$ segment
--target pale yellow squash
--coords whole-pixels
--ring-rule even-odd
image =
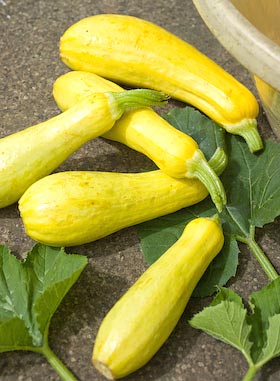
[[[117,119],[129,108],[150,105],[156,105],[165,104],[167,97],[162,93],[155,91],[138,89],[129,91],[125,93],[114,92],[98,93],[92,94],[66,111],[46,121],[0,139],[0,209],[17,201],[28,187],[37,180],[49,174],[55,169],[76,150],[88,141],[102,135],[112,127]]]
[[[188,223],[179,239],[155,262],[150,266],[136,282],[119,300],[108,313],[101,324],[94,345],[92,360],[95,367],[108,379],[121,378],[135,371],[147,363],[156,353],[172,332],[183,312],[195,287],[210,263],[222,248],[224,241],[223,233],[217,217],[209,218],[197,218]]]
[[[72,69],[93,72],[108,79],[134,87],[145,87],[161,90],[173,97],[196,107],[220,124],[229,132],[243,136],[252,152],[262,149],[262,142],[258,132],[256,119],[259,111],[258,102],[252,93],[242,84],[212,60],[185,41],[159,26],[153,23],[133,16],[114,14],[99,14],[82,19],[68,28],[62,36],[60,42],[60,55],[63,62]]]
[[[72,246],[87,243],[99,239],[124,228],[164,215],[174,212],[180,209],[197,203],[205,198],[209,193],[200,181],[188,179],[180,180],[168,176],[160,170],[150,172],[134,173],[95,172],[80,171],[60,172],[44,177],[29,187],[19,201],[19,209],[27,235],[35,240],[48,245],[61,246]]]

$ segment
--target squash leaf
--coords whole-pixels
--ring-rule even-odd
[[[251,226],[262,227],[266,224],[272,222],[280,213],[280,144],[272,141],[264,141],[264,150],[258,154],[250,154],[247,147],[246,143],[236,137],[232,137],[228,142],[228,152],[230,160],[227,168],[221,178],[227,193],[227,205],[223,214],[225,220],[229,226],[229,230],[236,235],[247,236]]]
[[[232,346],[246,354],[247,359],[251,357],[250,353],[252,345],[252,342],[250,341],[251,327],[247,322],[247,311],[243,304],[242,299],[235,293],[231,289],[221,288],[218,293],[210,305],[195,315],[193,317],[190,321],[192,327],[200,329],[214,337]]]
[[[195,328],[203,331],[217,339],[226,343],[241,351],[248,363],[249,369],[244,379],[248,380],[252,380],[255,373],[265,364],[272,359],[280,355],[280,301],[279,297],[280,287],[280,276],[262,289],[250,295],[249,299],[251,310],[249,311],[245,308],[241,299],[236,293],[231,290],[225,288],[221,288],[209,306],[205,308],[200,312],[194,315],[190,321],[191,326]]]
[[[32,250],[23,262],[19,261],[4,245],[0,247],[0,352],[28,346],[43,346],[44,333],[54,312],[67,292],[76,280],[86,263],[86,258],[82,256],[68,255],[64,253],[62,249],[48,247],[38,244]]]
[[[6,246],[0,246],[0,352],[19,350],[29,350],[41,353],[48,359],[61,377],[70,381],[76,379],[51,351],[48,345],[48,330],[51,318],[66,294],[78,278],[87,263],[86,256],[65,253],[63,249],[37,244],[22,262],[12,254]]]
[[[280,213],[280,144],[270,141],[265,141],[263,151],[257,154],[251,154],[244,140],[237,136],[222,133],[219,126],[198,111],[190,107],[186,107],[182,109],[174,109],[165,117],[173,126],[190,135],[196,140],[207,159],[211,157],[217,147],[221,147],[227,152],[229,163],[221,177],[227,196],[228,201],[220,216],[222,221],[225,238],[225,246],[211,264],[195,289],[193,296],[205,296],[213,294],[216,286],[223,286],[235,275],[238,264],[238,257],[239,251],[238,242],[242,242],[248,245],[254,255],[260,254],[257,258],[271,280],[277,277],[277,273],[273,270],[255,241],[255,229],[273,221]],[[187,222],[196,217],[203,216],[212,216],[215,212],[215,208],[209,196],[207,199],[198,204],[167,216],[143,223],[137,227],[141,246],[145,260],[150,265],[172,245],[178,238]]]
[[[272,355],[274,357],[280,354],[280,301],[279,297],[280,293],[280,276],[276,280],[270,283],[262,289],[250,295],[249,301],[252,311],[253,311],[248,320],[252,327],[252,337],[259,337],[257,341],[255,341],[252,350],[252,357],[255,362]],[[274,325],[275,321],[279,324]]]

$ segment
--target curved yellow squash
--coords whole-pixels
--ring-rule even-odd
[[[147,107],[128,111],[116,122],[112,129],[103,135],[103,137],[120,142],[135,150],[142,153],[148,157],[164,172],[170,176],[177,178],[197,178],[205,185],[218,209],[220,211],[226,202],[226,195],[222,184],[219,178],[207,162],[203,154],[199,149],[198,145],[194,139],[171,125],[158,114],[150,108]],[[59,107],[63,110],[67,109],[75,104],[93,92],[106,91],[112,90],[122,92],[125,90],[116,84],[90,72],[73,71],[60,76],[55,82],[53,88],[53,95]]]
[[[131,174],[126,173],[74,171],[56,173],[45,177],[29,187],[19,201],[19,209],[27,235],[35,240],[45,244],[57,246],[72,246],[86,243],[99,239],[124,228],[164,215],[168,214],[203,200],[209,193],[199,180],[177,180],[166,175],[160,170],[155,171]]]
[[[210,263],[222,248],[224,241],[222,229],[216,216],[212,218],[197,218],[188,223],[179,239],[155,262],[150,266],[136,282],[111,309],[102,322],[95,341],[92,359],[95,366],[107,379],[121,378],[135,371],[147,363],[164,343],[176,325],[184,310],[195,287]]]
[[[191,45],[164,29],[150,22],[133,16],[113,14],[100,14],[82,19],[68,28],[62,36],[60,42],[60,54],[62,61],[72,69],[93,72],[103,77],[134,87],[144,87],[157,89],[163,91],[173,97],[197,107],[231,133],[238,134],[245,138],[252,152],[262,148],[262,142],[256,127],[256,120],[259,110],[257,101],[253,94],[241,83],[214,62]]]

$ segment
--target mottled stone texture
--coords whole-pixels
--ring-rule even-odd
[[[52,97],[52,86],[55,79],[69,70],[59,61],[58,48],[59,38],[71,24],[87,16],[100,13],[118,13],[134,15],[153,21],[193,44],[220,64],[256,93],[249,73],[230,56],[212,36],[197,13],[191,0],[150,1],[116,0],[75,1],[65,0],[0,0],[0,77],[1,116],[0,133],[1,137],[42,121],[57,114],[59,111]],[[89,258],[89,264],[56,313],[50,327],[50,345],[57,354],[73,371],[81,381],[101,381],[105,379],[91,366],[91,352],[97,330],[105,313],[146,268],[140,249],[136,230],[132,227],[90,244],[67,250],[85,255]],[[210,301],[206,298],[202,300],[192,299],[174,332],[163,347],[147,366],[126,379],[140,381],[158,380],[163,381],[240,381],[247,368],[245,361],[237,351],[188,326],[188,319]],[[84,169],[135,172],[147,167],[150,163],[148,159],[121,145],[97,138],[83,147],[64,163],[58,170]],[[35,353],[21,352],[0,354],[0,381],[59,381],[58,377],[45,360]],[[24,253],[34,244],[24,233],[16,205],[0,210],[0,242],[9,246],[18,256]],[[228,284],[245,298],[253,291],[260,289],[268,280],[247,249],[241,246],[240,265],[235,278]],[[258,241],[277,268],[280,272],[279,242],[279,220],[256,233]],[[274,360],[257,375],[256,380],[280,381],[280,369],[278,360]],[[262,110],[258,119],[263,136],[274,139]],[[176,103],[171,101],[169,107]]]

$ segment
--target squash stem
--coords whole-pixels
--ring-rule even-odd
[[[237,124],[229,125],[224,125],[224,128],[230,133],[234,134],[239,135],[244,138],[248,146],[250,151],[253,153],[262,149],[263,147],[263,143],[257,128],[257,123],[256,119],[244,119],[241,123]]]
[[[228,158],[224,150],[220,147],[218,147],[212,156],[209,160],[208,163],[210,166],[219,177],[222,174],[226,167],[228,163]]]
[[[222,207],[226,204],[226,196],[224,188],[222,183],[218,176],[214,171],[206,160],[203,153],[198,148],[192,158],[187,161],[188,170],[186,174],[186,177],[199,179],[207,189],[219,213],[222,211]]]
[[[166,104],[169,98],[169,96],[159,91],[147,89],[135,89],[121,92],[105,92],[109,98],[113,98],[113,102],[121,115],[126,109],[137,107],[162,106]]]

